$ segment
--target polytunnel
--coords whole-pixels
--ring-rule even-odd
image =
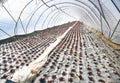
[[[0,83],[120,83],[120,0],[0,0]]]

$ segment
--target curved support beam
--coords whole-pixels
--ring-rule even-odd
[[[32,15],[29,20],[26,26],[26,32],[27,34],[27,29],[33,17],[38,10],[43,6],[45,5],[43,4],[37,8]],[[47,1],[46,4],[52,1],[54,0],[49,0],[51,1]],[[51,7],[54,6],[53,4]],[[69,3],[69,2],[68,1],[68,3]]]
[[[111,1],[114,5],[120,14],[120,9],[116,4],[114,1],[115,0],[111,0]]]
[[[95,12],[95,10],[94,10],[88,5],[79,0],[74,0],[83,4],[87,7],[93,12],[94,12],[94,13],[98,18],[98,16]],[[102,23],[101,13],[100,12],[98,8],[96,7],[95,7],[99,13],[100,14],[100,18],[101,28],[101,32],[103,32]],[[90,0],[88,1],[92,2]]]
[[[48,8],[44,10],[39,16],[36,22],[35,21],[34,31],[38,23],[42,16],[49,8]]]
[[[101,16],[102,16],[106,23],[110,31],[109,32],[109,37],[107,38],[110,38],[111,30],[110,26],[106,19],[103,12],[102,14],[101,12],[98,8],[93,2],[89,0],[93,5],[99,12]],[[99,4],[101,7],[100,1]],[[98,0],[98,1],[99,1],[100,0]],[[101,10],[102,10],[102,9],[101,8]],[[101,26],[102,26],[102,25],[101,24]]]
[[[61,12],[59,11],[58,11],[53,14],[48,22],[47,27],[49,27],[50,22]]]
[[[97,13],[97,11],[95,11],[92,7],[85,3],[79,0],[74,0],[82,4],[87,7],[87,8],[91,10],[91,11],[96,17],[97,18],[99,19],[99,17]],[[99,12],[99,11],[98,10],[98,12]]]
[[[47,16],[42,24],[42,29],[44,26],[44,25],[46,22],[51,13],[52,13],[57,10],[58,10],[58,9],[54,9],[56,10],[51,11]],[[59,7],[59,9],[68,7],[71,7],[69,6],[61,6],[63,7]],[[64,9],[62,9],[62,10],[63,10]]]
[[[43,4],[41,5],[36,9],[35,10],[28,21],[27,25],[26,26],[26,32],[27,34],[27,29],[33,17],[38,10],[43,6],[45,5]],[[50,0],[45,3],[48,3],[52,1],[54,0]]]
[[[60,12],[53,20],[51,24],[51,25],[55,26],[55,24],[57,24],[59,18],[60,20],[60,17],[59,16],[64,13]]]
[[[4,32],[4,33],[10,37],[13,37],[5,31],[0,28],[0,31]]]
[[[35,26],[35,28],[37,24],[42,16],[47,10],[55,5],[66,4],[70,4],[78,6],[84,9],[90,14],[93,15],[89,12],[91,11],[89,11],[85,8],[80,5],[74,3],[68,2],[62,2],[64,3],[59,3],[55,4],[52,6],[48,7],[48,9],[47,9],[39,16],[37,22],[36,20]],[[99,18],[98,17],[98,19],[99,19]]]
[[[27,33],[27,28],[28,28],[31,21],[36,12],[43,6],[46,4],[47,6],[47,2],[48,3],[52,1],[56,1],[54,0],[50,0],[46,2],[41,5],[36,9],[35,10],[28,21],[28,22],[25,28],[24,27],[23,23],[22,23],[21,19],[20,19],[24,11],[30,4],[30,2],[31,4],[33,0],[30,0],[25,6],[20,13],[19,17],[18,18],[16,22],[13,18],[13,20],[17,23],[15,25],[14,32],[15,36],[16,34],[17,31],[16,31],[19,20],[21,24],[24,32]],[[52,7],[53,6],[56,7],[56,9],[60,9],[55,5],[57,4],[53,4],[52,6],[48,6],[48,7]],[[90,14],[92,15],[94,14],[98,19],[100,18],[98,17],[97,16],[95,12],[91,10],[93,12],[93,14],[92,13]],[[85,5],[87,7],[90,9],[90,7],[88,7],[89,6],[84,3],[79,1],[80,3]],[[78,2],[78,0],[73,0],[76,1]],[[64,3],[68,3],[67,2],[62,2]],[[69,3],[70,3],[72,2],[68,2]],[[60,10],[62,11],[61,8]],[[64,10],[63,12],[65,13]],[[43,1],[44,0],[42,0],[42,1]],[[74,4],[75,4],[75,3],[74,2]],[[88,10],[87,9],[87,11],[88,11]],[[26,30],[25,31],[25,29],[26,29]],[[62,4],[62,3],[61,3],[61,4]]]
[[[23,24],[21,20],[21,17],[24,11],[27,7],[28,6],[34,1],[32,0],[30,1],[25,5],[20,13],[20,15],[19,15],[14,28],[14,33],[16,36],[16,30],[18,25],[19,19],[20,21],[22,26],[25,33],[27,32],[25,30]]]
[[[91,22],[92,20],[94,24],[97,24],[92,17],[88,15],[90,19],[91,18],[92,18]]]

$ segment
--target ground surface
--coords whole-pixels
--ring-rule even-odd
[[[119,75],[114,67],[115,64],[110,61],[109,56],[113,57],[116,55],[110,50],[112,49],[107,48],[105,43],[104,43],[93,33],[87,30],[82,24],[78,22],[66,35],[58,45],[50,52],[48,56],[49,56],[47,61],[44,66],[40,69],[40,73],[36,75],[36,76],[32,82],[33,83],[120,83],[120,75]],[[68,25],[70,26],[63,26],[63,29],[59,28],[55,30],[46,32],[45,34],[43,31],[43,36],[39,35],[34,37],[27,38],[20,41],[18,41],[6,44],[0,46],[0,78],[0,83],[4,82],[2,80],[13,77],[12,76],[13,73],[24,66],[28,66],[30,62],[37,59],[43,52],[51,43],[56,41],[56,38],[65,32],[72,24]],[[49,34],[46,33],[50,32],[49,33]]]
[[[78,24],[76,26],[72,28],[61,42],[54,49],[49,55],[48,61],[46,63],[41,69],[40,73],[37,76],[34,80],[33,83],[120,83],[120,76],[116,71],[112,63],[109,59],[106,53],[110,51],[110,49],[105,48],[105,44],[98,38],[92,33],[85,29],[82,25]]]

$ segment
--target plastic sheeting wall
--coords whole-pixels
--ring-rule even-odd
[[[81,21],[90,26],[91,26],[99,31],[101,31],[107,38],[116,43],[120,44],[120,9],[119,5],[120,1],[118,0],[0,0],[0,40],[3,39],[16,35],[25,34],[32,32],[36,31],[34,30],[39,30],[44,29],[48,27],[50,27],[68,22],[70,21],[77,20]]]

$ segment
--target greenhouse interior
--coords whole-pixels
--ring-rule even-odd
[[[0,83],[120,83],[120,0],[0,0]]]

